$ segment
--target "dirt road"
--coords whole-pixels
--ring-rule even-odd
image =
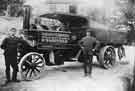
[[[123,78],[127,76],[131,78],[132,78],[132,74],[134,58],[134,48],[132,47],[126,47],[126,52],[127,56],[125,60],[121,61],[121,63],[118,59],[116,64],[113,68],[106,70],[101,68],[96,61],[96,58],[94,58],[93,71],[92,78],[86,77],[84,77],[82,66],[82,63],[74,62],[66,62],[65,65],[61,66],[47,67],[45,71],[42,75],[40,79],[33,81],[22,81],[19,83],[11,83],[4,87],[0,87],[0,91],[124,91],[124,83],[125,85]],[[3,84],[5,80],[4,69],[4,61],[3,56],[0,56],[1,57],[0,66],[0,84]]]

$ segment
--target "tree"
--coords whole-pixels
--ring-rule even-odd
[[[9,1],[5,0],[0,0],[0,10],[5,10],[7,5],[7,2]]]
[[[18,9],[16,9],[17,5],[20,5],[20,6],[23,5],[24,2],[24,0],[0,0],[0,13],[2,13],[8,9],[9,9],[9,6],[11,6],[9,11],[11,11],[11,12],[14,11],[14,12],[18,12]],[[14,9],[12,10],[12,8],[15,8],[15,10]],[[11,10],[12,10],[12,11]]]
[[[22,11],[23,13],[22,8],[24,1],[25,0],[8,0],[7,4],[8,2],[7,8],[8,14],[11,16],[18,16],[22,15]]]
[[[135,30],[135,16],[134,18],[135,14],[135,10],[134,12],[135,6],[135,0],[127,0],[128,2],[126,8],[123,8],[121,9],[123,13],[125,18],[126,18],[126,21],[123,22],[124,24],[130,26],[131,30]]]
[[[135,6],[135,0],[128,0],[127,7],[126,8],[122,10],[124,14],[124,17],[127,19],[122,23],[130,27],[130,30],[127,37],[129,42],[131,42],[135,41],[135,36],[134,38],[135,34],[135,16],[134,18],[135,14],[135,10],[134,12]]]

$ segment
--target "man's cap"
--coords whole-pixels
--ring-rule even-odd
[[[91,32],[91,29],[89,28],[87,28],[86,32]]]
[[[8,31],[16,32],[18,30],[16,28],[12,28]]]

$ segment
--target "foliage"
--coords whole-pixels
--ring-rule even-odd
[[[9,9],[8,14],[12,16],[13,15],[15,14],[10,14],[12,13],[10,12],[14,13],[16,12],[20,12],[17,10],[19,9],[13,9],[14,6],[16,8],[18,6],[15,4],[22,5],[23,5],[24,1],[25,0],[0,0],[0,12],[3,13],[5,12],[3,11],[7,11],[5,10]],[[9,8],[8,8],[10,5],[13,10],[11,12],[11,8],[10,10]],[[15,11],[13,12],[12,12],[13,11]]]
[[[135,26],[134,28],[135,22],[135,16],[134,18],[135,14],[134,9],[135,4],[135,0],[128,0],[127,6],[125,10],[124,8],[122,12],[124,13],[124,18],[125,16],[126,20],[125,22],[122,22],[126,25],[130,26],[131,30],[135,30]]]
[[[7,1],[5,0],[0,0],[0,11],[2,9],[6,9],[7,3]]]

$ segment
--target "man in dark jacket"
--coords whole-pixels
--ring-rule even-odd
[[[6,76],[6,80],[7,78],[6,83],[7,83],[11,81],[10,74],[10,69],[11,71],[10,66],[13,68],[13,72],[12,81],[17,82],[19,82],[19,80],[17,80],[18,65],[17,60],[17,49],[19,38],[18,38],[15,36],[16,32],[17,32],[15,28],[12,28],[9,32],[9,36],[6,37],[3,41],[1,45],[1,48],[4,49],[5,62],[6,70],[5,69]]]
[[[96,40],[96,38],[92,37],[90,31],[86,31],[86,36],[82,38],[79,42],[79,43],[81,47],[83,52],[84,64],[84,72],[85,76],[91,76],[92,71],[92,67],[93,53],[97,48],[99,45],[99,41]]]

